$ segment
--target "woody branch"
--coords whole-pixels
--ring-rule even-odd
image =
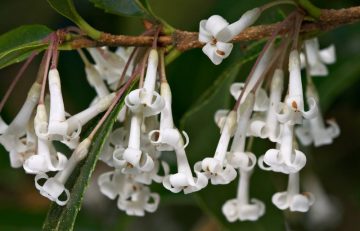
[[[331,30],[339,26],[356,22],[360,20],[360,6],[337,10],[327,9],[321,10],[321,14],[319,20],[314,22],[304,22],[301,27],[301,32],[306,33]],[[74,49],[88,47],[105,46],[151,46],[153,42],[153,36],[137,36],[115,35],[109,34],[104,32],[98,41],[83,37],[77,37],[69,42],[70,49]],[[159,36],[158,41],[159,45],[163,46],[170,45],[174,45],[178,50],[183,51],[201,47],[205,45],[198,41],[198,33],[178,30],[177,30],[171,35]],[[270,36],[277,27],[278,23],[267,25],[262,25],[250,27],[245,30],[234,38],[231,42],[236,42],[258,40]],[[280,33],[287,33],[285,27]]]

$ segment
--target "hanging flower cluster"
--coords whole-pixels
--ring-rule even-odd
[[[329,74],[325,64],[335,63],[335,52],[334,45],[320,51],[317,38],[304,41],[301,49],[299,48],[298,35],[302,19],[302,15],[296,13],[287,17],[280,25],[278,29],[268,41],[248,77],[244,83],[235,83],[231,85],[230,92],[237,102],[233,110],[218,110],[215,115],[215,121],[220,129],[221,135],[214,156],[206,158],[195,164],[195,170],[204,173],[210,180],[212,184],[227,184],[235,179],[238,173],[239,179],[237,198],[226,201],[221,210],[229,222],[250,220],[255,221],[265,213],[265,206],[263,202],[249,198],[250,178],[257,162],[261,169],[286,174],[289,178],[287,191],[275,193],[272,198],[273,203],[278,209],[302,212],[307,212],[316,199],[310,192],[301,193],[300,186],[299,171],[305,167],[307,159],[305,154],[297,148],[296,137],[304,147],[313,143],[315,147],[332,143],[333,139],[339,135],[339,128],[334,120],[327,120],[328,128],[324,122],[319,107],[320,100],[315,86],[312,81],[311,76],[324,76]],[[230,25],[219,16],[213,16],[200,22],[199,41],[207,43],[202,50],[211,60],[214,64],[218,64],[230,53],[232,46],[226,43],[229,49],[220,50],[224,42],[228,42],[234,35],[253,23],[258,17],[260,12],[257,8],[247,12],[236,22]],[[275,143],[275,148],[269,150],[257,158],[254,154],[245,148],[246,140],[255,137],[269,140]],[[290,32],[282,36],[281,41],[276,41],[275,37],[282,27],[287,27]],[[305,98],[303,92],[302,67],[306,72]],[[222,35],[232,30],[237,27],[236,33],[223,39]],[[219,58],[219,50],[224,52],[225,56]],[[288,72],[283,69],[284,65],[288,65]],[[210,47],[216,51],[209,52]],[[283,85],[288,82],[288,88]],[[284,79],[288,76],[288,81]]]
[[[223,109],[216,112],[214,120],[220,131],[220,136],[215,152],[211,156],[199,161],[192,167],[187,159],[186,148],[189,142],[189,136],[174,125],[172,110],[172,93],[166,78],[164,57],[165,51],[155,45],[151,48],[119,48],[114,52],[105,47],[86,49],[93,61],[89,61],[87,53],[78,50],[84,63],[88,84],[95,89],[96,95],[88,108],[74,115],[66,113],[61,86],[61,80],[57,67],[57,38],[53,38],[41,64],[38,78],[31,88],[23,106],[11,123],[7,125],[0,117],[0,142],[9,153],[11,166],[15,168],[23,167],[26,173],[35,175],[35,188],[44,196],[60,205],[65,205],[70,197],[70,192],[66,187],[66,182],[76,167],[87,155],[96,129],[101,125],[103,119],[88,137],[82,137],[82,127],[105,110],[104,119],[132,83],[138,81],[124,99],[125,104],[118,115],[116,124],[103,148],[99,158],[113,170],[101,174],[97,180],[100,191],[111,200],[116,200],[117,207],[129,215],[144,216],[146,212],[154,212],[159,207],[160,195],[151,191],[150,186],[153,182],[160,183],[168,190],[174,193],[182,192],[186,194],[198,191],[210,184],[229,184],[239,175],[237,197],[225,202],[221,210],[229,222],[250,220],[255,221],[265,214],[264,202],[250,197],[250,179],[257,165],[263,170],[276,172],[288,175],[288,186],[286,191],[274,193],[272,203],[281,210],[307,212],[316,199],[310,192],[300,193],[300,172],[306,164],[306,154],[299,150],[297,140],[304,146],[310,145],[319,146],[329,144],[339,135],[340,129],[334,120],[324,121],[319,108],[320,100],[311,76],[326,76],[328,72],[326,65],[335,62],[335,46],[320,50],[318,40],[314,38],[300,43],[299,30],[303,17],[302,13],[296,12],[287,17],[278,27],[264,47],[245,82],[233,83],[229,90],[236,102],[232,110]],[[203,51],[216,66],[228,56],[233,48],[232,39],[258,19],[264,8],[256,8],[247,12],[237,21],[230,24],[218,14],[200,22],[199,41],[204,43]],[[276,145],[258,157],[251,151],[247,141],[254,138],[268,139]],[[163,161],[162,154],[175,154],[177,169],[171,171],[167,162]],[[58,142],[73,150],[71,155],[67,156],[58,151]],[[280,39],[276,39],[285,26],[287,32]],[[305,72],[306,81],[302,76]]]

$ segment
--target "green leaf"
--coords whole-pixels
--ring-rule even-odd
[[[145,17],[151,19],[155,21],[159,21],[164,27],[164,32],[167,34],[172,33],[175,29],[162,19],[155,14],[147,0],[116,0],[118,1],[110,0],[90,0],[95,6],[99,8],[104,10],[105,12],[117,15],[124,16],[138,16]]]
[[[101,34],[101,32],[97,30],[92,27],[80,16],[76,10],[76,9],[72,0],[47,0],[51,7],[57,11],[59,13],[72,21],[78,26],[92,38],[96,40],[100,38]]]
[[[318,89],[320,97],[321,102],[320,103],[323,111],[327,111],[336,98],[337,98],[352,86],[359,80],[360,76],[360,66],[353,64],[360,63],[360,59],[357,55],[357,57],[352,57],[342,61],[332,73],[331,71],[329,75],[326,79],[314,80],[315,81],[321,81],[321,84]]]
[[[27,58],[32,52],[37,51],[41,51],[47,47],[47,43],[41,41],[48,35],[52,32],[50,29],[45,26],[41,25],[25,25],[27,26],[22,26],[8,32],[0,36],[0,69],[12,64],[19,62]]]
[[[119,0],[115,1],[111,0],[90,0],[95,6],[102,9],[106,12],[118,15],[125,16],[144,16],[149,15],[146,9],[142,3],[144,1],[134,0]]]
[[[248,73],[253,61],[257,56],[258,52],[255,54],[248,55],[242,58],[240,62],[232,66],[225,71],[203,95],[198,101],[183,117],[180,124],[182,129],[186,131],[190,138],[190,143],[186,150],[191,164],[201,160],[206,157],[213,156],[220,134],[219,130],[214,121],[213,116],[218,109],[223,109],[230,108],[234,103],[229,92],[230,85],[235,81],[240,69],[242,73]],[[221,209],[223,204],[228,200],[236,197],[237,179],[229,185],[209,185],[204,189],[195,194],[200,207],[211,216],[216,219],[223,230],[266,230],[266,227],[272,227],[273,230],[283,230],[283,217],[282,212],[271,205],[271,197],[275,190],[270,178],[272,175],[267,172],[256,170],[251,181],[251,197],[257,198],[266,203],[266,214],[256,222],[239,222],[231,223],[226,220]],[[264,44],[259,43],[250,49],[252,50]]]
[[[52,203],[49,210],[45,221],[43,225],[43,230],[73,230],[76,218],[81,208],[83,197],[90,180],[92,174],[94,170],[99,156],[106,140],[112,130],[113,126],[117,119],[117,116],[124,104],[125,97],[122,97],[122,99],[111,113],[97,133],[94,138],[87,157],[75,170],[71,177],[69,179],[66,185],[70,192],[70,198],[68,202],[64,207],[60,206],[55,203]]]

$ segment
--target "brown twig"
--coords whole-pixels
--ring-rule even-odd
[[[350,24],[360,20],[360,6],[336,10],[321,10],[319,21],[313,22],[303,22],[301,29],[301,33],[305,33],[330,30],[344,24]],[[108,46],[151,46],[153,42],[153,36],[137,36],[115,35],[104,33],[98,41],[94,41],[83,37],[79,37],[71,41],[69,45],[72,49],[76,49],[86,47],[91,47],[107,45]],[[158,39],[159,46],[173,45],[179,50],[183,51],[195,48],[199,48],[205,45],[198,41],[198,33],[178,30],[177,30],[170,36],[160,36]],[[278,23],[267,25],[262,25],[250,27],[245,30],[234,38],[231,42],[236,42],[258,40],[270,36],[277,27]],[[280,34],[288,33],[287,29],[283,29]]]

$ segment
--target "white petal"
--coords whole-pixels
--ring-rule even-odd
[[[213,38],[211,34],[207,31],[205,27],[207,20],[201,20],[199,24],[199,35],[198,40],[203,43],[205,43],[212,42],[212,38]]]
[[[256,199],[252,199],[251,202],[253,204],[246,204],[239,207],[239,219],[240,221],[244,221],[248,220],[251,221],[255,221],[259,219],[265,212],[265,207],[264,203]]]
[[[327,64],[332,64],[336,62],[336,56],[335,47],[336,46],[332,45],[324,49],[322,49],[319,53],[319,55],[321,59],[321,61]]]
[[[306,196],[299,194],[293,196],[289,207],[290,211],[307,212],[309,209],[311,205],[310,200]]]
[[[218,15],[213,15],[207,20],[205,25],[206,31],[208,31],[213,37],[217,38],[218,34],[219,33],[230,24],[222,17]]]
[[[233,199],[226,201],[226,202],[222,207],[222,211],[226,218],[229,222],[235,222],[238,218],[238,210],[239,208],[237,199]]]
[[[277,207],[282,210],[289,208],[288,196],[287,192],[278,192],[280,193],[275,193],[272,197],[272,203]]]
[[[218,39],[225,42],[229,41],[244,30],[245,29],[250,26],[257,20],[261,13],[261,12],[260,8],[255,8],[251,10],[249,10],[243,14],[239,20],[231,24],[220,32],[219,34],[218,32],[217,39]]]
[[[222,62],[223,58],[216,54],[216,50],[217,50],[216,46],[209,43],[208,43],[203,46],[202,51],[203,51],[205,55],[207,55],[210,60],[216,65],[218,65]]]

